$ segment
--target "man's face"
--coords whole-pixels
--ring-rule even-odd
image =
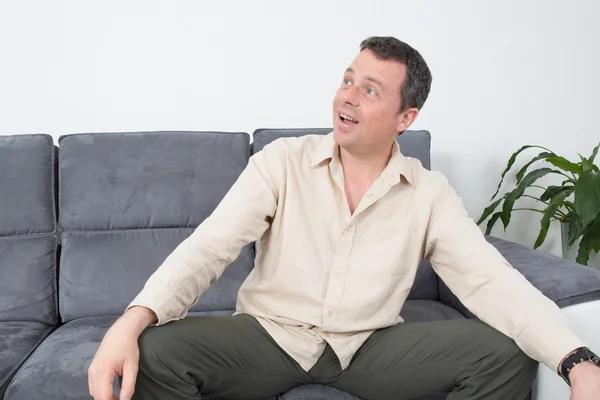
[[[377,59],[369,49],[360,52],[345,72],[341,85],[336,94],[333,102],[334,136],[336,141],[342,148],[352,149],[358,153],[366,154],[381,151],[391,143],[402,129],[403,115],[399,113],[401,103],[400,90],[406,74],[406,66],[396,61]]]

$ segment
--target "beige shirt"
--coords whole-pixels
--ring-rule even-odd
[[[243,284],[238,294],[237,313],[253,314],[279,344],[306,370],[314,366],[328,342],[339,358],[343,369],[348,366],[354,354],[374,330],[403,322],[399,314],[410,291],[420,260],[427,258],[439,276],[468,308],[482,320],[513,339],[530,356],[554,370],[567,353],[585,344],[571,332],[559,308],[535,288],[486,241],[480,229],[468,215],[460,198],[442,174],[424,169],[418,160],[403,156],[396,144],[387,167],[368,190],[352,215],[344,193],[343,174],[334,137],[330,134],[276,140],[251,158],[247,167],[211,216],[174,250],[147,282],[144,288],[131,304],[148,307],[158,315],[158,325],[182,318],[203,292],[239,254],[244,245],[257,240],[255,267]]]

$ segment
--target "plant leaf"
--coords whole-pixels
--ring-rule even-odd
[[[511,216],[512,211],[514,206],[515,200],[509,199],[505,199],[503,205],[501,214],[501,218],[504,228],[505,231],[510,222]]]
[[[582,169],[576,164],[568,160],[563,157],[554,155],[556,156],[549,157],[545,160],[555,166],[560,168],[566,171],[574,173],[578,175],[582,174]]]
[[[502,214],[501,218],[505,229],[509,225],[512,211],[515,201],[523,195],[524,191],[538,179],[550,173],[555,173],[560,174],[560,172],[549,168],[541,168],[530,172],[523,178],[517,187],[505,195],[505,200],[503,204]]]
[[[538,248],[544,241],[547,235],[551,220],[554,216],[557,210],[562,206],[564,202],[566,197],[570,194],[570,190],[564,190],[553,196],[547,208],[545,209],[544,214],[541,220],[541,229],[539,234],[534,244],[534,248]]]
[[[572,213],[569,221],[567,243],[568,247],[571,247],[576,240],[581,236],[585,227],[578,214]]]
[[[499,211],[495,213],[494,213],[488,222],[486,229],[486,235],[490,235],[492,229],[495,224],[500,217],[502,213],[503,212]]]
[[[580,242],[579,247],[578,253],[576,257],[576,262],[580,264],[588,266],[587,265],[587,264],[589,260],[589,254],[590,250],[582,238],[582,242]]]
[[[591,251],[595,251],[596,253],[600,253],[600,214],[590,224],[585,227],[576,260],[579,264],[587,265]]]
[[[514,153],[511,156],[508,162],[506,167],[501,176],[501,179],[499,183],[495,193],[494,194],[491,198],[490,201],[494,199],[494,198],[498,193],[500,189],[502,183],[504,179],[506,174],[510,169],[514,163],[516,159],[517,156],[523,151],[529,148],[540,148],[545,150],[549,150],[540,146],[532,145],[526,145],[524,146],[523,146]]]
[[[543,201],[547,201],[563,190],[569,190],[570,192],[569,194],[573,192],[574,191],[574,187],[570,186],[549,186],[544,193],[540,196],[540,200]]]
[[[575,186],[575,209],[583,221],[584,225],[586,225],[592,221],[600,211],[600,172],[588,171],[581,175]]]
[[[540,160],[545,159],[554,155],[554,153],[548,152],[543,152],[541,153],[526,164],[519,170],[516,176],[516,183],[519,184],[524,175],[528,167],[535,162]]]
[[[592,154],[589,158],[588,161],[590,164],[594,164],[594,160],[598,152],[600,147],[600,142],[593,150]]]
[[[584,233],[586,242],[590,248],[594,250],[595,252],[600,253],[600,214],[592,222],[585,227]],[[582,241],[584,240],[582,237]]]
[[[588,163],[590,162],[580,154],[578,153],[579,156],[581,160],[582,172],[584,172],[588,171],[592,169],[592,164]]]
[[[494,202],[489,206],[485,208],[481,216],[477,222],[477,225],[479,225],[495,210],[498,205],[502,200],[502,197]]]

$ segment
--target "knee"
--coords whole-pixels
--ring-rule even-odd
[[[167,360],[169,355],[173,353],[176,349],[171,348],[176,341],[166,339],[161,333],[159,327],[152,327],[144,330],[138,339],[139,353],[139,362],[140,368],[159,365],[164,365]]]
[[[486,325],[485,329],[487,332],[482,336],[483,344],[488,350],[490,359],[496,364],[501,363],[507,364],[514,368],[524,371],[534,371],[537,369],[538,363],[527,355],[516,343],[513,339],[494,329]]]

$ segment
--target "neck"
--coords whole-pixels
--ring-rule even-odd
[[[392,155],[393,148],[391,145],[387,151],[383,151],[375,154],[360,154],[352,153],[341,147],[339,147],[339,157],[344,173],[344,175],[352,180],[365,181],[373,181],[381,174],[387,165]]]

